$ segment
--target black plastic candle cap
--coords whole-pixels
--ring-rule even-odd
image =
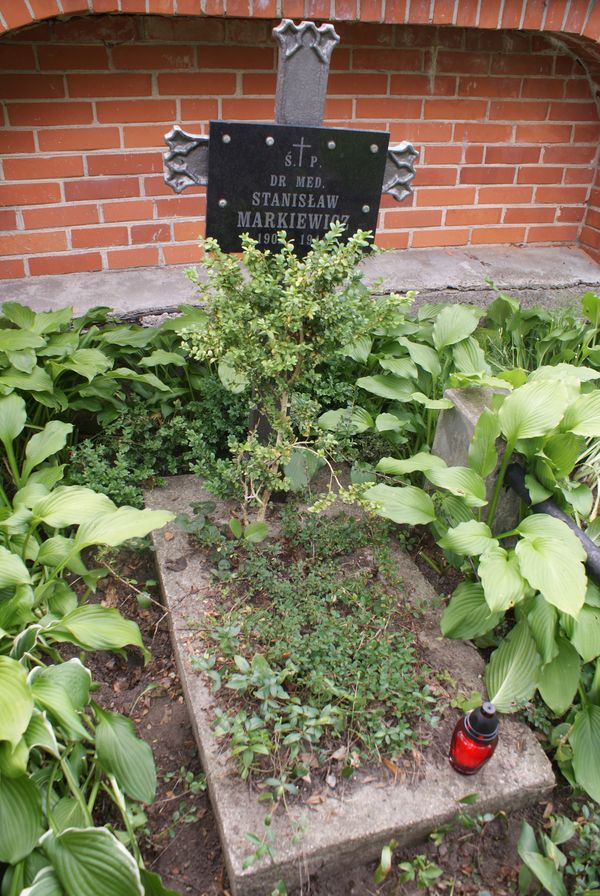
[[[468,733],[479,741],[488,742],[492,740],[496,737],[499,725],[494,704],[490,702],[485,702],[482,706],[469,713],[465,720],[465,727]]]

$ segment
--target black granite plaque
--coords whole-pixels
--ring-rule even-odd
[[[345,223],[347,236],[361,229],[375,231],[389,139],[389,134],[382,132],[239,122],[211,121],[210,126],[206,235],[217,239],[224,252],[241,251],[241,234],[248,233],[263,248],[277,248],[277,232],[283,230],[294,241],[296,252],[302,256],[309,250],[312,240],[323,235],[334,220]]]

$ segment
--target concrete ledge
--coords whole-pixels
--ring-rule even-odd
[[[486,279],[530,305],[538,303],[552,307],[571,303],[589,289],[600,290],[600,266],[581,249],[574,247],[470,247],[459,249],[424,249],[385,251],[367,260],[364,265],[366,282],[379,285],[381,292],[416,290],[420,293],[416,303],[465,301],[486,305],[496,296]],[[36,310],[48,310],[70,305],[80,314],[97,305],[108,305],[120,316],[128,318],[176,309],[179,304],[193,302],[198,298],[194,286],[185,276],[186,265],[168,267],[63,275],[4,281],[2,288],[3,301],[17,301]]]
[[[324,794],[319,805],[292,804],[287,814],[275,814],[272,827],[276,840],[274,863],[264,859],[244,870],[243,860],[252,850],[244,835],[249,832],[261,836],[266,809],[236,774],[226,748],[212,735],[211,720],[215,702],[204,675],[191,669],[190,658],[199,645],[195,644],[197,625],[209,601],[211,586],[208,572],[184,532],[172,526],[153,534],[157,560],[180,676],[192,720],[223,847],[233,896],[265,896],[280,878],[290,887],[299,885],[310,874],[326,868],[330,873],[341,867],[378,858],[383,844],[394,837],[401,846],[424,838],[429,832],[454,818],[459,808],[457,801],[476,790],[479,799],[469,810],[476,812],[513,809],[543,797],[555,784],[550,764],[529,728],[508,717],[502,720],[501,739],[494,758],[474,780],[453,772],[444,753],[429,746],[423,756],[424,776],[395,783],[385,770],[372,772]],[[470,644],[441,640],[436,614],[424,618],[420,639],[432,667],[449,671],[462,691],[482,690],[482,660]],[[193,475],[169,479],[165,487],[147,493],[147,506],[187,513],[192,503],[211,498]],[[395,560],[409,599],[431,607],[435,594],[407,555],[398,552]],[[298,842],[295,835],[303,817],[309,822],[305,833]],[[223,504],[219,515],[226,521],[234,507]]]

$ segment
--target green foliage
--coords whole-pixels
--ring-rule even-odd
[[[395,318],[406,304],[397,295],[373,302],[357,268],[371,237],[360,230],[343,243],[343,225],[333,224],[323,239],[314,242],[305,259],[298,259],[284,233],[279,234],[280,251],[259,251],[256,242],[244,236],[242,260],[223,254],[214,240],[205,241],[208,284],[201,286],[210,311],[203,321],[185,331],[183,345],[193,359],[216,365],[221,383],[233,393],[249,392],[263,422],[261,437],[255,427],[245,440],[230,441],[243,491],[245,523],[248,509],[257,509],[257,518],[262,521],[272,491],[290,489],[291,483],[283,472],[299,440],[292,427],[292,418],[306,434],[307,415],[302,412],[298,399],[292,416],[292,392],[303,393],[327,363],[337,356],[341,348],[365,337],[371,329]],[[321,452],[328,444],[316,446],[302,438],[303,447]]]
[[[394,579],[391,561],[385,549],[386,528],[343,516],[334,518],[302,516],[292,509],[283,515],[282,543],[253,546],[233,557],[225,595],[229,599],[206,634],[219,648],[193,657],[193,666],[209,675],[215,690],[228,689],[236,694],[235,709],[217,711],[216,735],[227,736],[241,776],[261,775],[263,785],[276,801],[296,792],[299,780],[311,772],[304,760],[312,754],[316,768],[334,753],[341,737],[346,745],[337,758],[349,764],[384,755],[395,755],[422,740],[421,725],[415,727],[416,718],[435,725],[433,702],[425,681],[426,670],[420,668],[407,617],[398,602],[399,583]],[[359,559],[372,551],[376,552],[370,561]]]

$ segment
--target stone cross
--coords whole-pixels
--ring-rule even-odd
[[[412,145],[405,141],[389,148],[386,133],[322,128],[331,55],[340,39],[331,23],[318,27],[312,22],[302,22],[299,26],[285,18],[272,32],[280,45],[275,105],[275,128],[260,124],[211,122],[211,133],[220,146],[211,148],[209,136],[188,134],[177,125],[164,137],[170,149],[164,156],[167,170],[165,180],[177,194],[192,185],[209,185],[207,234],[211,232],[221,212],[230,216],[222,226],[222,234],[235,226],[231,199],[226,198],[228,181],[239,186],[246,179],[247,189],[260,185],[250,183],[250,169],[243,171],[245,157],[248,165],[258,164],[269,150],[264,147],[274,147],[268,176],[263,172],[263,191],[253,193],[263,204],[260,212],[238,211],[237,229],[258,219],[260,227],[274,230],[306,226],[318,220],[323,231],[335,213],[341,190],[338,183],[348,180],[346,192],[357,196],[359,220],[358,226],[374,230],[379,200],[360,201],[363,177],[368,188],[368,171],[372,169],[371,182],[382,183],[381,192],[401,201],[412,193],[411,182],[415,175],[414,162],[418,154]],[[315,205],[315,196],[305,192],[295,198],[290,191],[313,189],[322,185],[321,210],[329,208],[333,213],[319,217],[317,213],[282,211],[278,205],[292,202]],[[328,168],[330,161],[335,170],[333,189],[315,173],[320,167]],[[217,180],[216,169],[228,165],[223,170],[218,187],[212,182]],[[287,138],[285,155],[281,156],[283,136]],[[348,158],[360,150],[363,155],[357,159]],[[209,184],[209,155],[213,172]],[[380,159],[369,159],[369,153],[376,155],[380,152]],[[283,174],[287,165],[296,173]],[[285,192],[270,191],[266,187],[274,187]],[[381,158],[384,149],[387,153],[384,163]]]

